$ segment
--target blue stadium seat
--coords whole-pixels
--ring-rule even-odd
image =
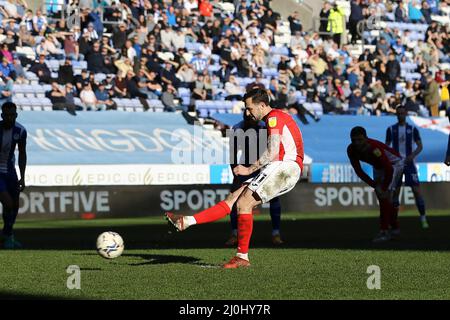
[[[181,87],[178,89],[178,93],[180,97],[189,97],[191,96],[191,92],[190,89]]]
[[[220,57],[220,56],[216,54],[212,54],[211,57],[211,58],[214,62],[215,64],[219,63],[221,58]]]
[[[203,108],[201,109],[197,109],[199,112],[199,116],[203,118],[207,118],[209,114],[207,109],[203,109]]]

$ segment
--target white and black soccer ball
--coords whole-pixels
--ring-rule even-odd
[[[97,253],[98,251],[99,255],[107,259],[113,259],[119,257],[123,253],[124,249],[124,242],[121,236],[117,232],[107,231],[109,232],[104,232],[98,236],[96,243]]]

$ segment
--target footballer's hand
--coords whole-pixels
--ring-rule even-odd
[[[444,162],[445,165],[450,166],[450,156],[447,156]]]
[[[21,179],[20,179],[18,183],[20,193],[21,191],[22,193],[25,188],[25,182],[23,178]]]
[[[233,169],[233,173],[238,176],[240,175],[242,176],[246,176],[250,174],[249,168],[246,167],[242,165],[238,165]]]

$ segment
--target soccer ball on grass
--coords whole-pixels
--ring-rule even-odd
[[[104,258],[109,259],[113,259],[119,257],[123,253],[124,247],[124,242],[121,236],[117,232],[107,231],[109,232],[104,232],[98,236],[96,244],[97,252]]]

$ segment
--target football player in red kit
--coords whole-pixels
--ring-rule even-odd
[[[396,211],[393,205],[393,192],[403,172],[403,160],[398,152],[379,141],[368,138],[364,127],[353,127],[350,134],[352,143],[347,147],[347,153],[351,163],[358,177],[370,186],[374,188],[380,205],[380,231],[372,242],[377,242],[388,241],[393,237],[397,237],[400,231]],[[374,179],[368,176],[361,168],[360,161],[365,162],[373,166]]]
[[[225,200],[220,202],[214,206],[192,216],[184,216],[166,212],[166,219],[180,232],[193,225],[207,223],[221,219],[230,213],[235,202],[238,210],[238,232],[237,255],[222,267],[227,268],[250,267],[248,255],[249,245],[253,227],[253,208],[262,203],[267,203],[272,199],[288,192],[293,189],[299,180],[303,169],[303,160],[304,156],[302,135],[299,128],[293,118],[280,110],[272,109],[269,104],[269,98],[267,92],[262,89],[254,89],[245,94],[243,101],[253,121],[265,121],[268,132],[268,144],[267,149],[256,162],[249,167],[238,165],[233,170],[235,175],[249,176],[256,171],[260,170],[259,174],[249,179],[238,189],[227,196]]]

